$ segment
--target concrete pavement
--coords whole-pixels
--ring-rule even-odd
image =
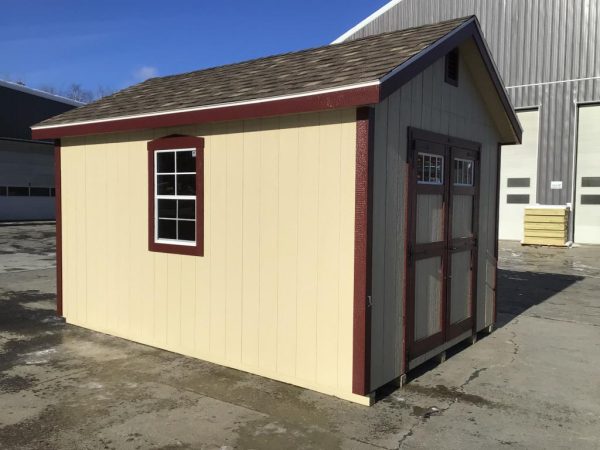
[[[324,448],[329,449],[464,448],[600,448],[600,248],[546,249],[523,247],[514,243],[502,243],[499,302],[499,328],[473,346],[462,346],[443,365],[428,365],[412,375],[412,381],[402,389],[388,392],[371,409],[288,385],[65,324],[54,317],[54,269],[42,266],[52,255],[52,225],[0,227],[0,448],[113,449],[232,448],[251,449]]]

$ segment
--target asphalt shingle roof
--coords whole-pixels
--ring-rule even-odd
[[[150,79],[89,104],[41,122],[38,126],[59,125],[94,120],[117,118],[134,115],[162,112],[296,94],[345,86],[379,80],[395,68],[428,47],[471,18],[466,17],[399,31],[381,34],[343,43],[272,56],[181,74]]]

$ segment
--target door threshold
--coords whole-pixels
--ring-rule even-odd
[[[409,361],[408,370],[412,370],[422,364],[426,362],[435,357],[449,348],[450,348],[464,340],[470,338],[473,334],[473,330],[468,330],[460,335],[419,356]]]

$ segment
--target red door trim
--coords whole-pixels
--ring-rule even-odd
[[[370,391],[370,377],[371,313],[369,298],[371,290],[371,266],[372,188],[372,174],[373,132],[372,109],[367,107],[357,108],[356,117],[356,159],[355,192],[355,229],[353,327],[353,363],[352,392],[359,395],[367,395]]]
[[[474,329],[476,322],[476,301],[477,260],[474,254],[472,293],[471,318],[449,327],[447,318],[449,313],[448,290],[449,286],[446,275],[450,267],[449,252],[445,243],[420,244],[417,249],[416,238],[416,203],[417,187],[420,192],[444,195],[444,219],[443,224],[444,242],[451,242],[449,237],[451,214],[450,209],[451,181],[451,147],[458,147],[479,152],[481,147],[479,143],[409,127],[408,132],[407,159],[408,178],[407,201],[407,247],[405,277],[405,336],[404,359],[407,368],[411,359],[427,352],[449,340],[458,329]],[[441,331],[424,339],[415,342],[414,338],[415,328],[414,316],[415,272],[415,264],[417,260],[436,255],[442,257],[442,270],[445,275],[442,284],[442,292]],[[425,141],[430,143],[444,146],[445,162],[444,170],[445,182],[443,186],[429,186],[425,185],[417,186],[413,165],[415,148],[414,141]],[[454,243],[461,247],[466,247],[476,245],[478,222],[479,171],[476,170],[476,188],[455,188],[459,191],[472,194],[476,197],[474,208],[474,219],[473,226],[475,231],[473,239],[456,239]],[[438,150],[430,150],[435,154]]]
[[[56,290],[56,316],[63,317],[63,284],[62,261],[62,213],[61,176],[61,144],[60,139],[56,139],[54,149],[55,190],[55,210],[56,232]]]

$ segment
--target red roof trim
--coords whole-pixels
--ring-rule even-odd
[[[342,108],[375,104],[379,102],[379,85],[373,85],[357,88],[293,98],[281,99],[257,103],[211,108],[195,111],[182,112],[135,118],[118,119],[94,123],[58,126],[50,128],[32,129],[33,139],[49,139],[70,136],[76,136],[137,130],[198,124],[201,123],[248,119]]]

